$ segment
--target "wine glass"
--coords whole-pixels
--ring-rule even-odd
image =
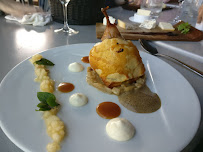
[[[141,8],[143,9],[150,10],[151,12],[151,17],[152,19],[156,19],[158,18],[161,11],[162,11],[163,1],[164,0],[142,0],[141,4]]]
[[[178,0],[179,6],[177,9],[177,14],[174,19],[173,18],[172,24],[175,24],[181,21],[180,17],[183,3],[184,0]]]
[[[78,31],[77,31],[69,27],[68,23],[67,14],[67,7],[70,1],[71,0],[59,0],[63,7],[64,22],[64,24],[63,28],[57,29],[53,31],[56,32],[61,32],[61,31],[69,34],[70,35],[77,34],[80,32]]]

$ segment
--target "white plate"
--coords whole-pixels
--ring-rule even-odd
[[[62,82],[72,82],[75,86],[74,92],[63,94],[56,91],[55,94],[62,107],[58,115],[66,124],[68,134],[62,144],[61,152],[102,152],[106,151],[127,152],[163,152],[180,151],[189,143],[197,131],[200,121],[200,106],[198,98],[194,90],[185,78],[171,66],[159,59],[146,53],[140,52],[142,58],[146,68],[147,84],[150,88],[160,96],[162,103],[161,108],[156,112],[149,114],[140,114],[132,112],[124,108],[118,101],[117,96],[105,94],[90,86],[86,82],[86,68],[83,72],[77,73],[72,73],[68,71],[68,65],[73,62],[79,62],[87,68],[89,64],[82,63],[80,60],[83,56],[87,56],[94,44],[75,44],[51,49],[41,53],[46,58],[55,63],[55,66],[50,69],[51,78],[56,81],[56,85]],[[25,60],[10,71],[3,80],[0,87],[0,125],[7,136],[19,147],[24,151],[39,152],[44,152],[46,146],[51,140],[46,134],[44,121],[41,118],[41,113],[35,111],[36,106],[39,102],[36,95],[39,90],[39,84],[33,81],[35,77],[33,65],[27,60]],[[136,129],[136,134],[130,141],[124,142],[118,142],[113,140],[108,137],[105,131],[105,126],[108,120],[104,119],[97,115],[96,111],[96,106],[102,101],[111,101],[117,103],[121,108],[122,112],[120,116],[125,118],[132,122]],[[88,104],[79,108],[73,107],[69,104],[68,99],[72,94],[77,92],[83,93],[88,96],[89,100]]]

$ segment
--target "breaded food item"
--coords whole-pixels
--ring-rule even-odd
[[[113,38],[109,39],[105,39],[100,43],[95,45],[91,50],[89,56],[89,60],[91,68],[97,73],[104,83],[104,84],[110,88],[121,85],[121,83],[129,80],[131,81],[135,81],[140,77],[144,75],[145,69],[138,51],[136,47],[131,41],[127,41],[120,38]]]
[[[123,93],[127,92],[141,88],[145,84],[146,80],[146,79],[145,75],[142,76],[136,80],[136,83],[132,83],[130,80],[122,83],[121,85],[110,88],[105,85],[104,84],[103,82],[97,73],[90,67],[88,67],[87,70],[87,75],[86,80],[89,85],[91,85],[101,91],[105,93],[111,94],[120,95]]]

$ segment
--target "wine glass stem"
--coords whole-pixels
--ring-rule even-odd
[[[63,4],[63,8],[64,18],[64,30],[68,30],[69,28],[67,16],[67,9],[68,3],[71,1],[69,0],[69,1]]]
[[[179,4],[179,6],[177,10],[177,14],[175,18],[174,17],[174,22],[179,22],[180,21],[180,17],[181,13],[182,5],[183,0],[178,0]]]

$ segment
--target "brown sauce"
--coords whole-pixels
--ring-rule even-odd
[[[159,96],[156,94],[151,92],[149,88],[145,85],[142,88],[133,90],[128,92],[125,92],[118,96],[119,100],[120,103],[129,110],[134,111],[132,112],[143,113],[151,113],[157,111],[161,106],[161,102]]]
[[[58,86],[58,90],[61,92],[66,93],[70,92],[74,89],[74,85],[72,83],[62,82],[64,83],[60,83]]]
[[[109,88],[105,86],[96,72],[89,67],[88,66],[87,73],[87,79],[86,79],[88,83],[89,84],[106,93],[113,94],[117,95],[121,104],[129,110],[139,113],[151,113],[157,111],[161,106],[161,102],[157,94],[151,92],[149,88],[146,86],[145,81],[145,77],[142,77],[137,80],[136,81],[135,83],[127,84],[123,83],[120,87],[117,87]]]
[[[103,102],[101,103],[97,106],[96,111],[100,117],[101,116],[102,118],[109,119],[110,119],[118,117],[120,115],[121,111],[120,107],[116,104],[112,102]]]
[[[81,60],[81,61],[85,63],[89,63],[89,56],[84,56],[86,57],[82,57]]]

